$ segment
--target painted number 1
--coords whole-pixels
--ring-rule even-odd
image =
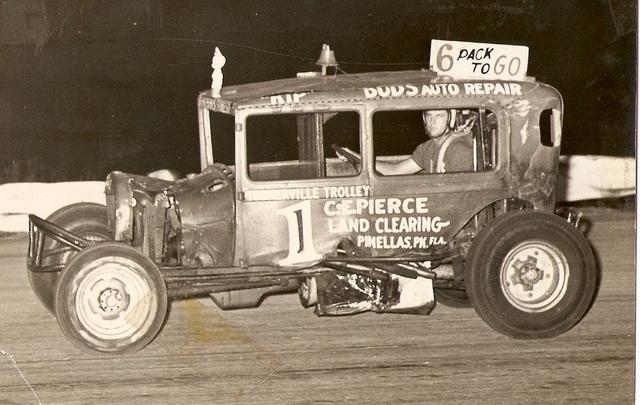
[[[287,257],[279,261],[279,265],[285,266],[318,260],[322,257],[315,249],[313,242],[311,214],[311,203],[308,199],[299,203],[281,209],[276,212],[279,214],[285,216],[288,225],[289,243],[289,253]]]

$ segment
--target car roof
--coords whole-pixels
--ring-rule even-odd
[[[480,86],[480,93],[488,84],[493,88],[499,86],[508,90],[497,94],[461,94],[468,97],[492,98],[498,101],[513,100],[515,96],[509,92],[509,84],[517,84],[521,90],[521,95],[527,97],[531,92],[542,90],[545,94],[560,97],[556,90],[549,86],[530,78],[526,80],[495,80],[457,79],[440,75],[430,70],[410,70],[406,71],[374,72],[351,74],[322,75],[311,73],[292,78],[222,87],[220,98],[213,97],[211,89],[200,92],[198,99],[199,106],[227,113],[234,113],[237,109],[258,108],[291,105],[304,106],[335,103],[356,103],[377,98],[398,98],[434,96],[431,90],[444,92],[439,97],[453,96],[446,91],[447,86],[453,85],[459,89],[468,86]]]

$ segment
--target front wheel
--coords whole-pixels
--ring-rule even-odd
[[[66,336],[78,347],[86,352],[122,353],[138,351],[151,342],[162,328],[167,312],[168,299],[166,286],[162,276],[156,265],[147,257],[133,247],[115,243],[103,243],[86,249],[76,254],[61,274],[56,292],[55,308],[59,325]]]
[[[594,257],[589,243],[579,231],[557,216],[548,213],[529,211],[519,211],[501,216],[481,231],[473,242],[466,261],[465,284],[471,303],[482,319],[494,329],[504,334],[518,338],[546,338],[556,336],[570,329],[584,316],[595,296],[597,279],[597,274]]]

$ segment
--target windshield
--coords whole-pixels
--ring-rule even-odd
[[[199,112],[200,136],[200,156],[201,170],[215,162],[223,163],[232,167],[235,163],[235,142],[234,125],[235,119],[234,115],[217,112],[202,108]]]

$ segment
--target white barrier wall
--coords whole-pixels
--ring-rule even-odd
[[[44,218],[63,206],[79,202],[93,202],[105,205],[104,182],[87,182],[37,183],[9,183],[0,185],[0,231],[9,232],[26,232],[28,228],[28,214],[34,214]]]
[[[560,167],[557,185],[557,201],[576,201],[593,199],[618,197],[636,194],[636,158],[626,158],[586,155],[587,156],[572,155],[560,157]]]
[[[105,205],[104,182],[64,182],[62,183],[10,183],[0,185],[0,231],[9,232],[26,232],[28,228],[27,214],[34,214],[45,218],[59,208],[77,202],[93,202]],[[561,164],[557,188],[557,201],[576,201],[590,199],[617,197],[636,194],[636,163],[634,158],[621,158],[602,156],[561,156]]]

